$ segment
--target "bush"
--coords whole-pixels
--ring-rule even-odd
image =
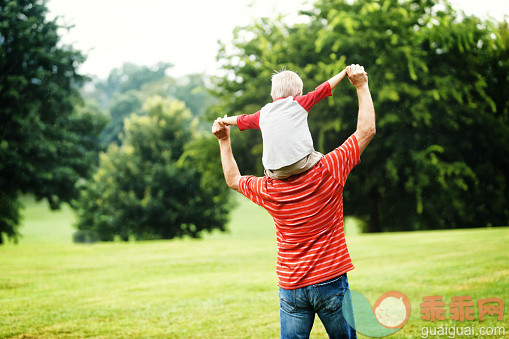
[[[197,238],[203,230],[211,231],[216,228],[224,231],[228,213],[229,201],[228,189],[223,180],[219,156],[206,153],[210,150],[217,152],[217,142],[209,137],[203,137],[195,131],[196,122],[184,104],[178,101],[171,102],[160,97],[153,97],[146,102],[143,108],[147,114],[143,116],[132,115],[125,122],[125,134],[121,135],[121,146],[111,144],[106,153],[100,154],[100,163],[97,171],[82,193],[79,204],[77,229],[95,231],[101,241],[111,241],[117,236],[126,242],[129,238],[144,239],[164,238],[169,239],[186,235]]]
[[[73,235],[73,242],[76,243],[93,243],[98,242],[99,238],[96,232],[85,230],[79,230],[81,231],[76,231]]]

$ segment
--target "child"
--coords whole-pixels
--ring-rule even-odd
[[[263,153],[262,160],[265,170],[265,174],[272,179],[284,179],[294,175],[303,173],[310,169],[320,160],[323,155],[314,150],[312,139],[307,122],[307,114],[314,105],[324,98],[331,95],[331,91],[345,76],[346,70],[342,71],[306,95],[302,95],[303,83],[301,79],[295,72],[285,70],[272,75],[272,86],[271,95],[274,101],[266,105],[259,111],[253,114],[222,118],[225,124],[238,126],[239,130],[252,129],[261,129],[263,144]]]

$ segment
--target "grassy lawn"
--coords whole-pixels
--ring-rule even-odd
[[[0,248],[0,338],[63,337],[251,338],[277,338],[279,334],[279,315],[275,269],[276,247],[272,220],[264,210],[239,197],[239,205],[232,214],[229,233],[206,234],[202,240],[184,240],[76,245],[71,242],[73,215],[67,208],[54,214],[44,205],[28,200],[21,232],[24,236],[18,245],[8,243]],[[420,320],[420,303],[423,296],[442,295],[447,306],[453,296],[471,295],[474,302],[479,298],[498,297],[509,303],[509,228],[435,231],[370,235],[357,234],[354,223],[347,223],[347,242],[356,269],[348,274],[351,288],[362,293],[373,303],[385,291],[398,290],[410,297],[412,311],[408,324],[391,337],[420,337],[422,326],[504,326],[509,330],[507,313],[501,323],[489,317],[482,324],[477,321],[460,323],[449,321],[431,323]],[[312,338],[328,337],[318,318],[312,333]]]

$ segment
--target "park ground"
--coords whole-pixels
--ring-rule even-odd
[[[279,316],[275,270],[276,248],[272,220],[264,210],[237,195],[239,204],[232,214],[228,233],[208,233],[201,240],[190,239],[162,241],[100,243],[90,245],[72,244],[74,214],[67,208],[51,213],[45,204],[25,198],[24,218],[19,245],[8,243],[0,248],[0,338],[79,337],[109,338],[114,337],[171,338],[277,338],[279,334]],[[453,296],[469,295],[474,300],[498,296],[509,303],[509,228],[461,229],[404,233],[358,234],[354,220],[346,220],[348,246],[356,269],[349,273],[350,288],[364,294],[372,304],[385,292],[395,290],[405,293],[411,301],[411,313],[408,323],[391,338],[421,337],[423,327],[437,326],[504,327],[509,330],[508,313],[501,322],[491,316],[479,323],[476,304],[474,321],[456,322],[449,320],[431,323],[420,319],[420,303],[425,296],[442,295],[447,306]],[[316,319],[311,338],[327,338],[320,321]]]

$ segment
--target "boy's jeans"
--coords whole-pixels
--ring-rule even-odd
[[[356,332],[346,321],[343,316],[342,307],[344,296],[349,287],[346,273],[324,282],[292,290],[287,290],[279,287],[280,311],[281,333],[281,339],[309,338],[315,317],[315,313],[317,313],[323,324],[330,338],[356,338]],[[352,303],[351,299],[345,301]],[[348,292],[347,296],[351,296]]]

